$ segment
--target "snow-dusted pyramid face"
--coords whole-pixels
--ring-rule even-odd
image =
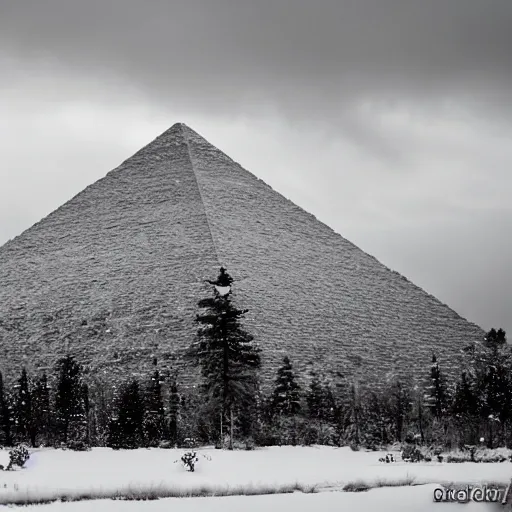
[[[183,124],[176,124],[104,177],[0,249],[0,369],[8,375],[18,374],[23,364],[32,370],[51,367],[57,358],[69,351],[90,367],[90,373],[110,378],[146,372],[154,360],[176,367],[183,364],[179,356],[195,338],[197,301],[213,291],[204,279],[215,279],[222,264],[234,279],[232,295],[238,307],[248,308],[245,325],[262,349],[263,375],[268,383],[285,354],[299,371],[321,369],[366,382],[382,383],[396,372],[427,374],[433,349],[446,370],[458,364],[460,348],[482,337],[484,332],[400,275],[393,272],[272,189]]]

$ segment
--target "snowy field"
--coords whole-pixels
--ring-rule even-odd
[[[110,492],[151,489],[178,489],[186,493],[194,490],[253,489],[299,484],[305,487],[316,486],[317,494],[294,493],[285,495],[202,498],[173,498],[151,502],[101,500],[72,503],[57,503],[35,507],[41,512],[48,510],[74,512],[93,510],[99,512],[108,510],[157,512],[161,510],[194,511],[198,505],[208,500],[207,510],[215,511],[223,503],[223,510],[261,510],[268,506],[271,510],[289,507],[296,512],[322,506],[325,510],[365,510],[379,496],[390,501],[390,510],[402,510],[398,507],[409,494],[416,496],[418,508],[407,507],[403,510],[452,509],[452,505],[432,503],[432,486],[378,489],[363,493],[328,492],[341,489],[346,483],[362,480],[366,482],[408,480],[414,479],[414,483],[468,483],[497,482],[508,484],[512,476],[511,462],[495,463],[413,463],[397,462],[389,464],[378,462],[379,452],[354,452],[347,448],[315,447],[273,447],[250,451],[226,451],[202,448],[198,453],[208,455],[211,461],[201,457],[194,473],[189,473],[176,461],[185,450],[146,449],[113,451],[107,448],[96,448],[88,452],[78,452],[48,449],[34,451],[24,469],[0,473],[0,503],[28,497],[59,498],[63,496],[71,497],[79,492],[94,493],[105,496]],[[471,510],[469,505],[465,505],[465,510]],[[379,505],[378,510],[387,510]]]

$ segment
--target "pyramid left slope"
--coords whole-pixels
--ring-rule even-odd
[[[218,262],[181,124],[174,126],[102,179],[87,188],[60,208],[0,249],[0,369],[5,372],[18,372],[22,365],[44,367],[69,349],[84,361],[93,361],[110,373],[113,361],[121,372],[124,359],[134,362],[151,359],[151,351],[157,347],[171,354],[177,347],[176,332],[194,334],[193,322],[185,325],[182,318],[194,318],[198,282],[217,271]],[[143,330],[143,347],[134,342]]]

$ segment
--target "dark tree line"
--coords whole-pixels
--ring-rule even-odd
[[[489,447],[512,446],[512,352],[504,331],[492,329],[482,342],[468,346],[464,352],[465,363],[457,380],[451,381],[445,377],[442,360],[435,353],[425,368],[424,377],[414,382],[394,379],[381,389],[362,388],[356,382],[329,379],[320,372],[304,375],[294,369],[293,363],[286,355],[277,369],[272,387],[262,393],[259,378],[260,350],[242,324],[246,311],[234,306],[231,292],[234,279],[222,268],[216,281],[207,281],[214,287],[212,296],[198,302],[198,334],[187,355],[200,368],[201,382],[199,388],[185,389],[176,374],[164,378],[155,358],[152,371],[143,379],[132,379],[112,387],[98,381],[86,381],[82,366],[70,355],[57,361],[54,374],[31,376],[23,368],[14,385],[7,389],[0,373],[0,445],[8,446],[18,443],[86,449],[90,446],[109,446],[113,448],[168,447],[212,443],[219,447],[288,444],[319,444],[364,446],[376,448],[402,441],[450,446],[479,443],[481,437]]]

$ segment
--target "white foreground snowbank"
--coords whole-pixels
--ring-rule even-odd
[[[414,479],[416,483],[437,482],[475,483],[486,482],[508,483],[512,475],[511,462],[495,463],[410,463],[398,462],[390,464],[379,463],[378,458],[383,454],[376,452],[354,452],[347,448],[315,447],[273,447],[251,451],[226,451],[211,449],[203,449],[198,452],[210,455],[211,461],[201,458],[194,473],[189,473],[179,464],[174,463],[185,450],[146,449],[114,451],[106,448],[96,448],[89,452],[78,452],[48,449],[35,451],[23,469],[17,471],[0,473],[0,504],[21,496],[32,499],[38,497],[49,499],[84,493],[97,493],[101,496],[106,496],[122,489],[183,489],[185,493],[202,488],[219,489],[248,487],[253,489],[261,487],[292,485],[330,487],[338,489],[348,482],[363,480],[370,483],[376,480],[389,481]]]

